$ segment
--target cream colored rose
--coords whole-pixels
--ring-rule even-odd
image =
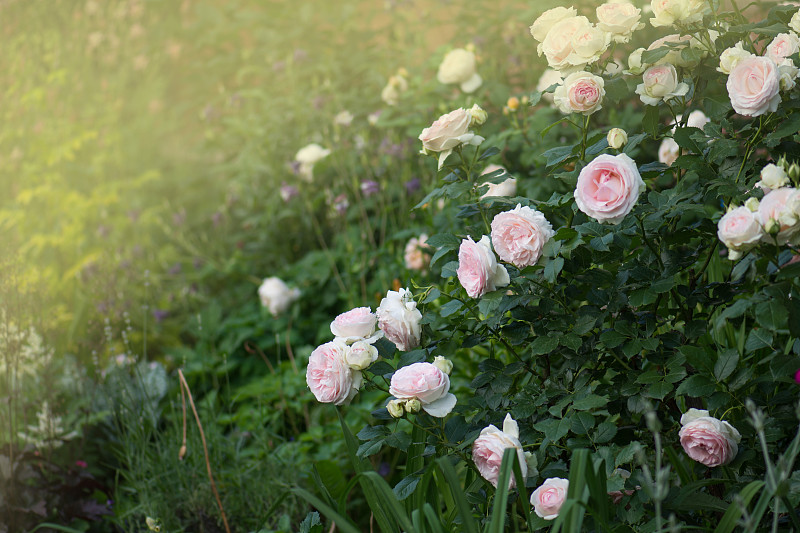
[[[654,17],[649,20],[653,27],[672,26],[678,23],[690,23],[702,20],[703,15],[710,10],[705,0],[651,0],[651,6]]]
[[[680,148],[673,138],[665,138],[660,145],[658,152],[659,161],[664,164],[670,166],[673,164],[680,154]]]
[[[800,70],[794,64],[792,60],[787,58],[783,60],[783,62],[778,65],[778,73],[780,80],[780,90],[785,92],[793,89],[796,85],[796,80],[800,74]]]
[[[515,178],[511,177],[499,183],[482,183],[488,186],[487,192],[482,195],[481,198],[494,197],[512,197],[516,195],[517,189],[517,183]],[[505,170],[500,165],[493,164],[486,167],[486,168],[480,175],[485,175],[500,170]]]
[[[769,192],[769,190],[781,188],[789,183],[789,177],[782,167],[770,163],[762,169],[760,175],[761,179],[755,186],[762,188],[765,192]]]
[[[778,34],[767,47],[765,52],[765,56],[771,58],[778,66],[786,59],[800,51],[800,37],[796,34],[792,32]]]
[[[298,151],[295,156],[295,160],[299,163],[299,174],[307,181],[311,181],[313,178],[313,169],[316,163],[330,154],[331,150],[322,148],[321,146],[315,143],[311,143]]]
[[[739,42],[733,47],[724,50],[720,56],[720,63],[717,69],[720,73],[729,74],[737,65],[741,60],[756,56],[748,51],[744,50],[742,42]]]
[[[687,84],[678,81],[677,72],[673,65],[668,64],[664,65],[657,65],[646,70],[643,75],[643,83],[638,85],[635,92],[639,94],[642,102],[647,105],[657,105],[663,101],[667,101],[673,98],[686,95],[689,89]]]
[[[783,245],[795,236],[798,230],[798,218],[800,214],[798,210],[798,191],[790,186],[772,190],[763,197],[760,203],[757,215],[766,233],[775,235],[778,244]],[[772,236],[768,240],[772,243]]]
[[[258,295],[263,306],[267,308],[272,315],[276,316],[286,311],[291,305],[295,301],[300,297],[300,292],[297,288],[291,289],[280,279],[276,277],[271,277],[264,279],[258,290]]]
[[[421,247],[427,240],[428,236],[424,233],[417,237],[412,237],[408,242],[404,250],[404,259],[406,267],[410,270],[423,271],[427,268],[431,258],[429,254],[424,251]]]
[[[430,127],[423,129],[419,137],[423,144],[423,153],[439,152],[439,170],[455,147],[465,143],[477,145],[485,139],[468,131],[473,119],[469,111],[459,108],[438,118]]]
[[[582,69],[589,64],[596,62],[609,46],[611,38],[610,34],[600,30],[590,23],[586,17],[577,16],[561,20],[554,25],[548,33],[542,44],[542,51],[546,57],[550,67],[564,74]]]
[[[540,43],[538,47],[538,52],[541,57],[542,54],[541,48],[547,34],[554,25],[560,21],[567,18],[575,17],[577,13],[574,7],[567,8],[559,6],[546,11],[538,17],[530,28],[530,32],[534,39]]]
[[[631,53],[628,58],[628,69],[625,73],[633,75],[638,75],[642,74],[648,65],[642,63],[642,55],[646,50],[643,48],[638,48]]]
[[[547,89],[553,85],[561,84],[563,81],[562,75],[557,71],[551,68],[547,68],[542,74],[537,83],[536,90],[544,94],[542,94],[542,99],[547,101],[553,104],[554,98],[553,93],[543,93]]]
[[[477,104],[474,104],[469,110],[470,118],[471,116],[470,126],[481,125],[485,123],[488,117],[487,112]]]
[[[564,114],[577,113],[589,116],[602,108],[602,101],[605,95],[603,78],[584,71],[579,71],[569,75],[554,93],[554,101],[559,110]]]
[[[388,82],[382,91],[381,96],[382,100],[388,105],[393,106],[398,104],[401,94],[408,89],[408,84],[405,77],[399,74],[390,77]]]
[[[625,130],[618,128],[612,128],[607,135],[607,141],[610,147],[618,150],[626,144],[628,140],[628,136]]]
[[[358,341],[349,346],[345,351],[345,360],[348,366],[355,370],[362,370],[367,368],[379,358],[378,350],[371,344],[365,341]]]
[[[482,80],[476,71],[476,59],[474,53],[462,48],[458,48],[449,52],[444,58],[438,69],[437,78],[440,83],[447,84],[459,84],[462,91],[469,93],[473,92],[482,85]]]
[[[800,11],[797,11],[792,17],[789,23],[789,27],[795,32],[799,34],[800,34]]]
[[[613,41],[620,43],[625,43],[629,42],[633,32],[643,28],[644,24],[640,22],[641,16],[641,10],[630,3],[606,3],[596,8],[596,14],[598,21],[598,28],[603,31],[610,33]]]
[[[692,66],[692,63],[683,59],[682,52],[683,48],[691,45],[692,39],[690,35],[681,36],[677,34],[671,34],[656,40],[648,47],[648,51],[656,50],[660,48],[666,47],[670,48],[666,55],[655,61],[652,65],[658,65],[669,64],[684,67]]]

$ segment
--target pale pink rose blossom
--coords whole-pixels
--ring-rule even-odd
[[[788,186],[772,190],[763,197],[758,208],[758,214],[765,231],[771,234],[777,226],[778,230],[776,237],[779,244],[786,244],[793,235],[797,232],[798,214],[796,210],[798,191]],[[771,237],[764,237],[770,241]]]
[[[452,410],[456,403],[456,397],[449,392],[450,384],[449,376],[433,364],[425,362],[419,362],[401,368],[394,373],[391,380],[389,391],[391,395],[400,400],[411,400],[415,399],[419,401],[423,410],[432,416],[440,418],[445,416]]]
[[[439,170],[455,147],[465,143],[476,145],[483,141],[483,137],[474,134],[468,131],[473,118],[469,111],[462,107],[441,116],[429,127],[423,129],[419,137],[422,142],[424,152],[434,152],[439,153]]]
[[[648,68],[643,75],[643,83],[638,85],[635,92],[640,96],[641,101],[647,105],[658,105],[663,101],[667,101],[673,98],[686,95],[689,89],[688,84],[679,82],[677,72],[674,66],[670,64],[663,64]]]
[[[479,437],[474,441],[472,448],[472,458],[480,474],[495,487],[497,487],[500,468],[505,450],[509,448],[515,449],[517,453],[523,478],[522,483],[527,476],[527,462],[519,438],[519,431],[517,422],[508,413],[505,418],[502,431],[492,424],[482,430]],[[509,490],[516,486],[513,475],[509,481]]]
[[[306,373],[306,380],[309,388],[319,402],[340,405],[347,403],[354,397],[363,380],[359,371],[355,371],[348,366],[346,359],[348,347],[345,343],[333,341],[317,347],[311,354]]]
[[[560,510],[566,499],[569,483],[568,479],[558,478],[548,478],[535,490],[531,496],[530,502],[538,516],[546,520],[552,520],[556,518]]]
[[[742,253],[754,248],[762,238],[763,232],[759,216],[746,207],[742,206],[731,210],[722,217],[718,224],[718,238],[729,250],[728,259],[735,260],[740,258]]]
[[[418,237],[412,237],[406,245],[404,252],[404,257],[406,268],[410,270],[421,271],[425,271],[429,264],[431,258],[429,254],[425,252],[422,247],[426,242],[428,237],[426,234],[422,234]]]
[[[793,33],[782,33],[777,35],[767,47],[764,55],[769,58],[779,65],[786,59],[800,51],[800,37]]]
[[[645,186],[635,162],[625,154],[619,154],[615,156],[603,154],[597,157],[581,170],[574,195],[578,208],[583,212],[601,223],[618,224],[632,210]]]
[[[565,114],[578,113],[588,116],[601,109],[605,94],[604,79],[589,72],[581,71],[570,74],[556,89],[554,93],[554,102],[560,111]]]
[[[498,256],[503,260],[521,268],[534,265],[541,256],[543,247],[555,234],[550,223],[541,212],[518,204],[515,209],[503,212],[495,216],[491,223],[491,239]]]
[[[350,342],[367,338],[375,333],[377,318],[376,314],[371,312],[370,307],[358,307],[337,316],[330,326],[330,329],[333,335],[346,341]]]
[[[459,250],[459,265],[457,271],[458,279],[471,298],[479,298],[486,293],[507,285],[510,281],[507,271],[503,265],[498,264],[494,253],[491,249],[489,237],[484,235],[478,243],[469,238],[462,240]]]
[[[741,115],[753,117],[776,111],[780,102],[780,75],[777,65],[770,59],[766,57],[753,56],[741,60],[732,70],[728,78],[726,86],[734,110]]]
[[[714,467],[727,464],[735,458],[738,452],[738,444],[741,438],[740,433],[727,422],[709,416],[708,411],[691,408],[680,419],[682,427],[679,432],[680,443],[690,458],[708,467]]]
[[[482,195],[481,198],[494,197],[512,197],[516,195],[517,189],[517,182],[515,178],[510,177],[499,183],[489,183],[487,182],[483,184],[488,186],[487,192]],[[500,170],[506,170],[502,167],[496,164],[492,164],[487,166],[481,175],[485,175]]]
[[[387,291],[387,295],[381,301],[377,311],[378,325],[387,339],[395,344],[400,351],[407,351],[417,347],[420,342],[421,330],[420,323],[422,316],[416,305],[409,290],[402,288],[398,291]]]

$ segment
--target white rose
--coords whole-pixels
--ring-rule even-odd
[[[697,128],[703,130],[706,124],[710,123],[710,119],[700,110],[693,110],[689,115],[687,119],[687,127],[692,127]]]
[[[797,11],[792,17],[789,23],[790,28],[795,32],[799,34],[800,34],[800,11]]]
[[[670,50],[662,57],[653,63],[655,65],[669,64],[684,67],[692,66],[692,62],[683,59],[682,51],[687,45],[691,47],[692,39],[690,35],[681,36],[677,34],[671,34],[656,40],[646,49],[650,51],[666,47]]]
[[[554,99],[553,93],[543,93],[547,89],[553,85],[557,85],[562,83],[563,79],[560,73],[553,69],[549,68],[545,70],[537,83],[536,89],[538,92],[542,92],[542,99],[552,103]]]
[[[650,19],[651,25],[655,27],[666,26],[671,26],[677,23],[689,23],[701,21],[704,14],[710,11],[709,7],[705,0],[651,0],[651,6],[654,17]]]
[[[460,84],[461,90],[467,93],[473,92],[482,85],[482,80],[476,71],[476,59],[474,53],[465,49],[458,48],[449,52],[444,58],[438,69],[437,78],[440,83],[447,84]]]
[[[564,114],[577,113],[589,116],[602,108],[602,101],[605,95],[603,78],[584,71],[571,73],[554,92],[554,101],[559,110]]]
[[[300,292],[297,288],[291,289],[280,279],[276,277],[271,277],[264,279],[258,290],[258,294],[263,306],[267,308],[274,317],[286,311],[292,303],[299,298]]]
[[[660,145],[658,152],[659,161],[664,164],[671,165],[678,157],[680,153],[680,146],[671,138],[665,138]]]
[[[481,198],[494,197],[512,197],[516,195],[517,189],[517,182],[515,178],[509,176],[509,178],[499,183],[483,183],[488,186],[487,192],[482,195]],[[493,164],[486,167],[486,168],[480,175],[485,175],[500,170],[505,170],[500,165]]]
[[[337,114],[334,118],[334,124],[342,126],[349,126],[352,122],[354,118],[352,114],[349,111],[345,110]]]
[[[295,156],[295,160],[300,163],[299,171],[301,176],[309,182],[313,177],[313,168],[316,163],[330,154],[331,150],[322,148],[321,146],[315,143],[311,143],[298,151]]]
[[[596,13],[598,21],[598,28],[603,31],[610,33],[614,41],[620,43],[625,43],[629,42],[633,32],[643,28],[644,24],[640,22],[641,16],[641,10],[630,3],[606,3],[596,8]]]
[[[638,85],[635,92],[640,95],[641,101],[647,105],[657,105],[662,101],[667,101],[672,98],[687,95],[689,88],[686,83],[679,83],[675,67],[669,64],[652,66],[643,73],[643,83]]]
[[[744,50],[742,42],[739,42],[733,47],[724,50],[720,56],[720,64],[716,71],[726,74],[729,74],[737,65],[741,61],[750,57],[754,57],[754,55],[748,51]]]
[[[643,48],[638,48],[631,53],[628,58],[628,70],[625,72],[628,74],[635,75],[639,75],[643,73],[647,66],[647,65],[642,63],[642,55],[646,50]]]
[[[787,58],[782,61],[778,66],[778,72],[780,79],[780,91],[788,91],[792,89],[796,86],[796,80],[800,74],[800,70],[794,64],[792,60]]]
[[[419,346],[421,330],[420,323],[422,316],[411,296],[411,291],[401,288],[398,292],[388,291],[386,297],[383,298],[377,311],[378,325],[387,339],[395,344],[400,351],[407,351]]]
[[[444,357],[440,356],[436,356],[432,364],[442,371],[444,373],[448,375],[452,372],[453,367],[453,363],[449,360]]]
[[[624,146],[627,143],[628,139],[627,133],[623,129],[619,128],[612,128],[607,135],[607,141],[610,147],[618,150]]]
[[[345,353],[345,358],[348,365],[351,368],[355,370],[361,370],[365,369],[375,362],[379,356],[377,348],[365,341],[357,341],[350,346]]]
[[[761,180],[755,185],[761,188],[768,192],[773,189],[778,189],[789,183],[789,177],[782,167],[770,163],[763,168],[760,174]]]
[[[597,61],[606,50],[611,40],[611,34],[600,30],[590,23],[586,17],[577,16],[560,20],[549,31],[542,44],[542,51],[546,57],[550,67],[563,73],[567,73],[582,69],[587,65]]]
[[[551,28],[558,22],[564,19],[576,16],[577,12],[574,7],[567,8],[559,6],[546,11],[538,17],[530,28],[530,32],[534,39],[540,43],[539,48],[539,55],[542,56],[541,46]]]
[[[474,104],[472,108],[470,108],[469,113],[471,118],[470,125],[481,125],[485,123],[488,117],[488,113],[477,104]]]

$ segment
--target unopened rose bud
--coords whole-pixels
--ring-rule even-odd
[[[421,403],[418,399],[415,398],[405,401],[405,408],[406,412],[411,413],[418,413],[421,409]]]
[[[432,364],[444,373],[448,375],[451,373],[453,367],[453,363],[449,360],[441,356],[436,356]]]
[[[506,106],[504,106],[502,110],[503,115],[508,116],[510,113],[510,109]]]
[[[623,129],[617,128],[612,128],[607,135],[607,141],[609,146],[614,149],[618,150],[621,148],[627,143],[628,139],[627,133]]]
[[[404,414],[403,401],[395,399],[388,402],[386,407],[390,415],[395,418],[401,418]]]
[[[798,180],[800,177],[800,167],[797,163],[793,163],[789,166],[788,173],[789,177],[793,180]]]
[[[769,234],[776,235],[780,232],[780,224],[776,221],[772,219],[768,219],[764,226],[765,231]]]
[[[516,111],[519,109],[520,103],[520,99],[515,96],[513,96],[508,98],[506,105],[509,109],[511,111]]]
[[[481,108],[478,104],[474,104],[472,108],[468,111],[471,117],[470,126],[477,125],[481,125],[485,123],[488,117],[487,112]]]
[[[406,78],[410,75],[409,74],[406,68],[402,67],[401,67],[397,70],[397,74],[402,77]]]
[[[475,47],[474,43],[469,43],[464,47],[467,51],[472,52],[474,52],[476,48]]]
[[[524,95],[521,99],[520,101],[522,105],[528,105],[530,101],[529,97],[526,95]]]
[[[744,206],[749,210],[752,212],[757,212],[759,207],[760,203],[758,199],[754,197],[750,197],[745,203]]]

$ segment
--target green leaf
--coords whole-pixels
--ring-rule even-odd
[[[531,355],[541,355],[548,354],[558,347],[558,337],[538,336],[530,345]]]
[[[414,492],[421,479],[420,475],[411,475],[404,478],[394,487],[393,491],[398,500],[403,501]]]
[[[773,339],[773,334],[765,329],[755,328],[749,332],[745,346],[745,352],[750,353],[759,349],[771,346]]]
[[[788,314],[786,307],[776,300],[772,299],[758,304],[756,308],[756,320],[761,326],[770,330],[774,330],[786,328],[787,324]]]
[[[708,377],[698,374],[696,374],[689,377],[680,384],[676,392],[676,395],[685,395],[697,398],[701,398],[709,396],[716,390],[716,384],[711,381]]]
[[[437,248],[443,247],[449,249],[454,249],[459,247],[461,243],[461,239],[450,233],[439,233],[428,238],[425,244],[430,247]]]
[[[547,262],[544,271],[544,276],[545,280],[551,283],[555,283],[558,275],[561,271],[563,267],[564,263],[564,258],[560,257],[557,257]]]
[[[320,520],[319,512],[314,511],[308,513],[305,519],[301,522],[300,527],[300,533],[322,533],[323,529],[323,526]]]
[[[739,352],[735,349],[729,349],[719,354],[719,356],[714,366],[714,377],[720,382],[724,380],[733,373],[737,366],[739,359]]]
[[[478,533],[478,527],[471,511],[471,506],[467,501],[463,490],[460,489],[462,484],[451,463],[451,456],[444,456],[436,460],[437,466],[442,473],[446,481],[446,485],[451,488],[451,493],[461,520],[461,527],[465,533]]]
[[[722,517],[714,533],[732,533],[738,524],[743,512],[743,508],[735,501],[728,506],[725,513]],[[739,492],[745,510],[749,503],[755,495],[762,491],[765,484],[763,481],[752,481]]]
[[[585,397],[574,401],[572,405],[573,409],[578,410],[588,410],[606,406],[610,399],[606,396],[601,396],[594,394],[590,394]]]
[[[446,317],[451,315],[457,312],[463,307],[463,303],[459,300],[452,300],[445,304],[440,308],[439,313],[441,317]]]

